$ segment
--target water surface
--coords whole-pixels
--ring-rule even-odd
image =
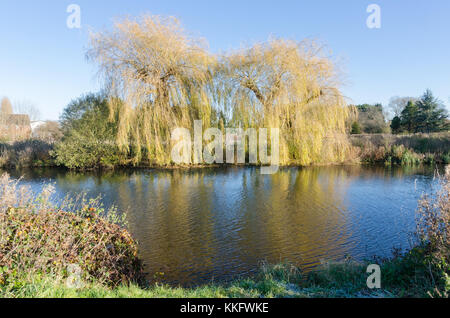
[[[341,260],[347,256],[360,259],[376,255],[389,256],[393,247],[409,248],[409,235],[414,229],[414,212],[421,194],[429,191],[434,183],[433,168],[405,168],[344,166],[346,167],[286,168],[273,175],[261,175],[258,168],[239,168],[180,170],[129,170],[104,173],[78,173],[57,169],[39,169],[24,171],[9,171],[14,178],[23,175],[22,183],[28,184],[37,192],[45,183],[54,182],[58,196],[85,191],[92,197],[102,194],[106,206],[115,205],[121,210],[128,210],[129,229],[140,244],[140,255],[144,261],[151,280],[156,272],[164,272],[156,279],[172,284],[191,285],[232,279],[239,275],[253,274],[263,260],[271,263],[289,261],[308,270],[326,260]]]

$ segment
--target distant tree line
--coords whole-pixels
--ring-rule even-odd
[[[370,105],[364,104],[354,106],[358,114],[358,119],[351,124],[351,134],[359,134],[364,133],[368,134],[385,133],[391,132],[395,134],[404,133],[427,133],[445,131],[450,130],[450,122],[448,118],[448,113],[440,100],[434,97],[431,91],[427,90],[419,99],[412,97],[394,97],[390,99],[389,108],[394,116],[390,124],[386,118],[385,113],[381,104]]]
[[[434,97],[431,91],[427,90],[421,98],[417,101],[409,100],[406,105],[400,113],[394,117],[391,123],[391,128],[393,133],[427,133],[444,131],[448,131],[450,128],[450,124],[448,118],[448,113],[440,101]]]
[[[365,134],[385,133],[389,129],[384,115],[383,108],[381,104],[369,105],[371,104],[363,104],[354,106],[358,113],[358,120],[353,122],[351,128],[351,133],[354,134],[367,133]]]

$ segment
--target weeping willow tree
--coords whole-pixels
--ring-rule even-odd
[[[346,135],[346,121],[350,113],[338,88],[338,78],[332,61],[324,55],[321,48],[311,41],[298,42],[271,38],[267,43],[259,44],[238,51],[223,57],[217,75],[219,102],[224,112],[230,116],[230,124],[244,128],[253,127],[280,128],[280,160],[282,164],[294,163],[304,165],[319,163],[339,162],[344,160],[350,147]]]
[[[206,128],[214,119],[214,111],[211,105],[208,83],[212,80],[212,69],[216,61],[208,52],[204,42],[187,34],[175,18],[145,15],[138,19],[124,19],[115,23],[112,31],[92,33],[90,39],[90,47],[87,54],[89,59],[99,65],[100,74],[104,78],[109,96],[111,119],[118,115],[118,125],[117,142],[122,151],[130,152],[135,163],[139,162],[144,155],[153,164],[170,164],[170,134],[174,127],[193,127],[193,120],[202,120]]]
[[[280,128],[280,164],[304,164],[338,162],[344,160],[349,146],[346,135],[346,121],[349,112],[339,91],[337,77],[332,61],[323,54],[321,48],[309,41],[299,42],[275,39],[240,50],[220,58],[209,54],[204,42],[189,35],[175,18],[145,15],[138,19],[124,19],[115,23],[112,31],[104,31],[91,34],[88,58],[99,66],[99,71],[105,82],[105,89],[108,93],[111,119],[117,119],[117,142],[121,150],[130,155],[134,164],[146,157],[151,164],[165,165],[171,162],[171,132],[176,127],[194,128],[193,120],[202,120],[204,129],[211,127],[254,128]]]

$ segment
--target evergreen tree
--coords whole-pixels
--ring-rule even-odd
[[[392,119],[391,126],[392,133],[396,134],[400,132],[401,132],[402,124],[401,126],[401,121],[400,117],[396,116]]]
[[[436,98],[435,98],[430,90],[427,90],[424,94],[421,99],[417,101],[417,120],[416,122],[418,126],[417,129],[418,132],[436,132],[444,130],[448,128],[446,123],[448,115],[445,109],[440,101]]]
[[[400,116],[401,122],[401,129],[411,133],[417,132],[418,120],[418,109],[417,105],[413,101],[409,101],[404,109],[401,113],[401,118]]]
[[[356,122],[353,122],[351,129],[351,134],[361,134],[361,129],[359,123],[355,121]]]

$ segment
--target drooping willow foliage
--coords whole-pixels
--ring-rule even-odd
[[[203,120],[206,126],[210,124],[212,108],[206,89],[207,84],[211,79],[211,70],[215,62],[202,43],[188,36],[175,18],[164,18],[157,16],[145,16],[138,20],[126,19],[116,23],[112,32],[92,33],[88,58],[99,64],[100,72],[105,78],[107,91],[110,95],[110,108],[112,116],[119,114],[117,142],[123,151],[132,151],[136,163],[140,160],[144,148],[149,161],[158,164],[170,163],[170,134],[174,127],[191,127],[193,118]]]
[[[331,60],[323,56],[321,47],[310,41],[298,42],[279,39],[271,39],[267,43],[257,44],[249,48],[245,48],[224,57],[219,74],[223,77],[223,87],[228,98],[225,103],[229,103],[232,110],[232,124],[245,127],[276,127],[280,129],[280,159],[282,163],[297,163],[303,165],[344,161],[349,146],[346,135],[346,120],[350,114],[338,89],[337,75]]]
[[[127,19],[115,23],[113,31],[92,33],[88,58],[99,65],[100,73],[105,80],[105,87],[110,97],[111,118],[118,118],[117,142],[122,150],[130,153],[136,164],[145,156],[152,164],[169,164],[171,160],[171,132],[176,126],[192,129],[194,120],[202,120],[204,130],[210,127],[257,128],[280,128],[280,164],[294,163],[305,165],[316,163],[327,163],[344,161],[350,148],[346,135],[346,121],[350,113],[340,93],[334,66],[331,60],[323,55],[321,48],[311,41],[299,42],[275,39],[219,57],[209,53],[203,42],[188,35],[176,19],[147,15],[135,20]]]

